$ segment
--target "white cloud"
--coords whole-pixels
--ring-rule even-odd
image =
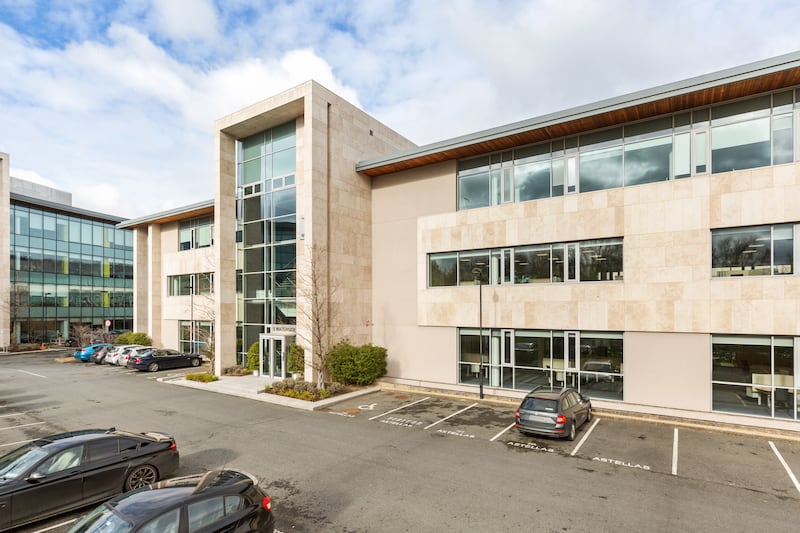
[[[151,10],[150,18],[159,34],[171,40],[181,41],[206,40],[216,40],[218,32],[218,24],[216,8],[210,0],[152,0],[149,6]]]

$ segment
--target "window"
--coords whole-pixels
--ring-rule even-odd
[[[84,446],[80,445],[61,451],[41,464],[37,470],[37,472],[47,475],[63,471],[80,465]]]
[[[88,443],[88,461],[96,461],[117,456],[119,452],[118,439],[114,438],[107,438]]]
[[[794,270],[794,226],[790,224],[771,225],[740,228],[731,228],[712,230],[712,277],[745,276],[757,276],[791,274]]]
[[[213,244],[213,217],[202,217],[181,222],[179,228],[179,250],[183,251],[191,249],[208,247]]]
[[[139,529],[139,533],[178,533],[180,524],[180,509],[174,509],[152,520]]]
[[[563,243],[523,246],[511,248],[428,254],[428,287],[436,287],[475,284],[477,268],[483,284],[521,284],[572,281],[617,281],[623,279],[623,240],[618,238],[567,243]]]
[[[168,276],[169,296],[202,295],[208,295],[214,293],[213,281],[214,283],[214,273],[209,272],[207,273],[185,274],[180,275]]]
[[[492,328],[481,331],[475,328],[460,328],[459,333],[459,383],[478,386],[480,379],[480,373],[483,368],[485,383],[492,387],[528,391],[538,386],[570,386],[591,397],[612,400],[623,400],[623,335],[619,332],[585,331],[518,330]]]
[[[205,527],[212,525],[225,516],[225,510],[224,499],[221,495],[220,497],[211,498],[187,505],[188,517],[188,529],[189,533],[193,533]]]
[[[795,376],[797,372],[797,364],[795,356],[795,338],[775,336],[713,335],[712,340],[712,410],[752,415],[791,419],[797,419],[796,399],[798,392]]]
[[[496,205],[510,201],[526,201],[578,192],[587,192],[689,177],[693,175],[723,172],[789,163],[794,160],[793,104],[796,91],[789,90],[643,121],[552,141],[458,161],[458,206],[460,210]]]

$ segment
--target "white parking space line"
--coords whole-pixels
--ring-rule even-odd
[[[459,414],[470,409],[475,406],[479,404],[479,402],[475,402],[467,407],[456,412],[425,427],[424,429],[426,430]]]
[[[599,418],[595,418],[594,422],[586,432],[571,453],[570,456],[574,456],[579,450],[587,439],[600,420]]]
[[[672,463],[672,475],[677,476],[678,456],[678,428],[674,428],[673,448]]]
[[[39,377],[45,379],[47,379],[47,377],[42,375],[31,372],[25,370],[15,369],[19,372],[25,373],[34,376]]]
[[[491,439],[490,438],[490,442],[493,442],[509,430],[514,427],[516,423],[512,423],[507,427],[500,432]]]
[[[72,519],[67,521],[47,527],[43,529],[36,530],[34,533],[44,533],[48,531],[74,523],[78,519]]]
[[[430,397],[425,397],[421,399],[407,404],[406,404],[394,409],[369,418],[370,421],[392,413],[430,399]]]
[[[0,448],[24,444],[31,442],[36,439],[28,439],[30,440],[19,441],[0,445]]]
[[[800,492],[800,483],[780,453],[777,448],[772,441],[767,441],[775,454],[783,466],[796,489]]]
[[[39,422],[24,424],[13,426],[0,428],[0,431],[14,429],[18,428],[31,426],[45,424],[44,420],[43,422]]]
[[[10,417],[19,416],[25,413],[13,413],[11,414],[6,414],[0,415],[0,418]]]

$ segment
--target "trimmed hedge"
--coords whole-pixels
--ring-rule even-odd
[[[209,382],[217,381],[219,379],[216,375],[209,373],[196,373],[194,374],[189,374],[185,375],[185,379],[188,380],[208,383]]]
[[[372,383],[378,378],[386,373],[386,362],[387,352],[385,348],[369,344],[358,346],[351,345],[347,340],[342,340],[334,346],[328,356],[328,368],[332,380],[346,384],[361,385],[368,385]]]

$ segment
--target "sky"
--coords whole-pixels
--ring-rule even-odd
[[[0,0],[0,151],[10,155],[11,175],[70,192],[75,206],[131,219],[214,198],[214,120],[313,78],[419,146],[800,50],[800,1],[745,0],[297,0],[293,1],[225,0]]]

